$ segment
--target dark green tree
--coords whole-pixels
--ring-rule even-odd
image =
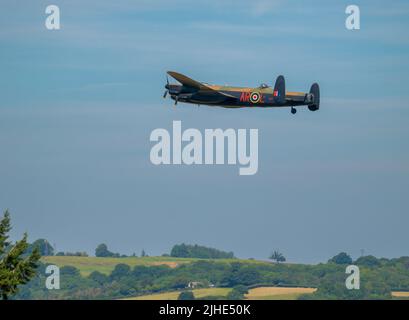
[[[50,243],[45,239],[39,239],[35,241],[28,247],[27,253],[31,253],[37,246],[41,255],[42,256],[53,256],[54,254],[54,249]]]
[[[179,300],[193,300],[195,299],[194,295],[192,291],[183,291],[179,294],[178,299]]]
[[[343,252],[341,252],[329,260],[328,262],[331,262],[337,264],[352,264],[352,259],[347,253]]]
[[[380,260],[375,257],[376,256],[369,255],[367,256],[363,256],[359,258],[354,263],[360,266],[375,267],[379,267],[381,264]]]
[[[189,257],[189,251],[187,246],[183,243],[179,245],[175,245],[172,249],[170,255],[173,257],[179,257],[184,258]]]
[[[96,282],[100,285],[103,285],[109,281],[109,277],[106,275],[98,271],[93,271],[89,276],[89,278]]]
[[[234,255],[233,252],[227,252],[203,246],[197,245],[189,245],[182,243],[183,244],[173,246],[170,254],[172,257],[191,258],[214,259],[233,259]]]
[[[241,285],[237,285],[228,293],[227,298],[229,300],[243,300],[248,292],[248,288],[245,286]]]
[[[283,254],[278,251],[274,251],[269,258],[270,259],[277,262],[278,263],[287,261],[286,260],[286,259]]]
[[[25,233],[22,239],[14,244],[8,241],[9,237],[8,234],[11,229],[9,212],[6,210],[3,217],[0,221],[0,294],[2,299],[5,300],[10,296],[18,292],[18,286],[28,282],[35,276],[36,272],[37,264],[41,256],[40,255],[38,248],[36,248],[29,254],[25,254],[28,247],[27,238],[27,234]]]
[[[117,280],[121,278],[129,275],[131,270],[129,265],[120,263],[122,264],[117,264],[114,269],[111,273],[110,278],[113,280]]]
[[[98,245],[95,251],[95,256],[98,257],[119,257],[119,254],[114,253],[108,250],[108,248],[106,244],[101,244],[99,245]]]
[[[63,275],[76,276],[80,276],[80,272],[76,267],[72,266],[64,266],[60,268],[60,274]]]

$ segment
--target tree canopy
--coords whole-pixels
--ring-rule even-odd
[[[338,264],[352,264],[353,260],[352,259],[347,253],[343,252],[340,253],[336,255],[327,262]]]
[[[98,257],[117,257],[121,256],[117,253],[114,253],[108,250],[108,248],[106,244],[102,243],[103,244],[98,245],[95,251],[95,256]]]
[[[269,258],[272,260],[278,262],[276,263],[285,262],[286,260],[286,259],[283,254],[278,251],[274,251]]]
[[[11,295],[18,293],[18,286],[29,282],[31,278],[35,276],[38,261],[40,258],[40,253],[38,247],[35,247],[31,253],[27,254],[26,251],[29,245],[27,241],[27,234],[25,233],[22,239],[13,244],[9,240],[8,242],[9,237],[8,233],[11,231],[10,217],[8,210],[6,210],[0,222],[0,295],[5,301]]]
[[[190,245],[182,243],[178,245],[173,246],[170,254],[172,257],[189,258],[215,259],[230,259],[234,258],[233,252],[227,252],[216,249],[198,245]]]
[[[28,247],[27,252],[30,253],[37,247],[38,248],[41,255],[42,256],[53,256],[54,254],[54,249],[52,245],[45,239],[39,239],[35,241]]]
[[[179,300],[193,300],[195,299],[194,295],[192,291],[183,291],[179,294],[178,299]]]

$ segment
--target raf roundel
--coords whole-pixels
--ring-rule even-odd
[[[253,103],[257,103],[259,102],[261,97],[259,93],[257,92],[252,92],[250,96],[250,101]]]

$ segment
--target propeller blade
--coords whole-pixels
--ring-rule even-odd
[[[166,97],[169,91],[170,86],[169,88],[169,82],[168,75],[166,75],[166,80],[167,84],[165,86],[166,89],[164,93],[163,98],[167,98]]]

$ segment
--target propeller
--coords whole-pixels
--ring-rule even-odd
[[[166,76],[167,84],[165,86],[166,89],[164,93],[163,98],[167,98],[166,97],[169,91],[169,81],[168,76]]]

